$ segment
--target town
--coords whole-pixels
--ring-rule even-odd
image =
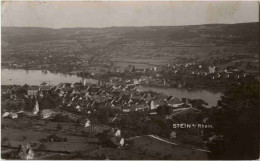
[[[77,82],[72,84],[66,83],[62,83],[56,86],[51,86],[44,84],[37,86],[2,86],[2,108],[3,138],[8,138],[11,133],[19,134],[18,140],[14,141],[15,142],[3,139],[3,147],[15,147],[24,142],[33,142],[39,151],[43,150],[52,151],[54,145],[63,152],[68,152],[70,158],[73,153],[73,148],[65,151],[63,142],[70,143],[73,139],[79,140],[86,136],[87,141],[84,146],[91,145],[94,151],[101,146],[107,148],[107,153],[99,154],[98,156],[89,154],[91,159],[105,159],[117,157],[108,155],[115,148],[120,150],[118,155],[123,158],[125,152],[138,150],[141,145],[135,144],[135,139],[140,140],[143,136],[144,139],[153,140],[167,144],[170,140],[175,140],[176,148],[181,150],[183,147],[185,152],[197,155],[196,153],[203,153],[204,158],[208,154],[202,139],[203,133],[203,129],[195,129],[191,130],[185,129],[172,129],[173,123],[190,122],[205,123],[205,113],[207,110],[202,100],[195,100],[181,99],[171,96],[170,97],[150,91],[141,91],[135,88],[135,84],[118,85],[104,84],[89,84],[82,82]],[[40,135],[34,140],[30,140],[23,127],[29,123],[33,128],[29,134],[37,133]],[[142,157],[146,158],[170,158],[171,152],[169,151],[164,154],[147,154]],[[79,141],[76,147],[84,145]],[[166,138],[162,142],[160,137]],[[51,131],[55,132],[54,137]],[[20,141],[20,137],[25,138]],[[34,155],[38,156],[37,151]],[[158,146],[156,144],[149,146]],[[186,145],[180,148],[180,145]],[[20,124],[17,128],[17,123]],[[147,150],[143,149],[144,153]]]
[[[96,72],[87,71],[84,69],[89,67],[80,65],[82,69],[69,73],[75,74],[81,77],[87,78],[98,79],[104,81],[109,81],[115,84],[126,83],[141,84],[146,86],[163,87],[179,88],[192,89],[206,89],[218,91],[222,91],[232,83],[238,82],[248,83],[257,79],[257,73],[256,66],[251,66],[247,64],[246,68],[247,67],[253,69],[249,72],[239,68],[241,64],[237,64],[232,66],[223,67],[215,65],[211,65],[210,63],[185,63],[183,64],[169,64],[162,66],[154,66],[146,68],[137,68],[133,65],[129,65],[124,68],[111,67],[105,72],[96,71]],[[72,61],[71,65],[64,65],[68,67],[71,66],[71,68],[76,69],[78,65],[74,66]],[[11,69],[23,69],[23,67],[15,67],[11,64]],[[45,68],[39,68],[43,70]],[[53,72],[58,72],[54,70]]]
[[[97,76],[90,73],[79,73],[82,77],[82,81],[73,83],[61,83],[57,85],[50,85],[45,82],[38,86],[20,85],[2,85],[1,95],[2,93],[2,147],[7,148],[17,148],[24,144],[24,149],[35,151],[31,154],[25,154],[21,153],[14,155],[13,150],[5,152],[7,157],[14,159],[25,159],[30,156],[39,159],[57,158],[66,159],[68,158],[113,159],[119,158],[124,159],[134,159],[138,158],[151,159],[170,159],[176,153],[172,153],[172,149],[182,151],[174,158],[183,158],[183,153],[187,154],[187,159],[191,158],[206,159],[210,153],[206,145],[210,138],[214,136],[212,132],[213,126],[208,124],[209,114],[211,110],[206,101],[199,99],[178,98],[175,96],[168,96],[164,94],[151,91],[144,91],[138,88],[140,86],[156,86],[182,88],[187,87],[192,89],[192,85],[175,84],[170,78],[176,78],[178,74],[190,76],[193,81],[197,79],[206,80],[202,83],[213,81],[220,81],[222,82],[243,84],[256,79],[255,75],[240,71],[232,70],[228,71],[219,69],[214,66],[205,67],[192,63],[183,65],[175,64],[160,68],[156,67],[143,70],[139,70],[132,66],[128,66],[125,70]],[[198,125],[199,128],[184,128],[180,126],[175,126],[183,123],[188,124]],[[95,78],[97,83],[88,83],[86,78]],[[163,152],[156,147],[162,144]],[[165,81],[166,73],[170,73]],[[16,139],[9,139],[10,135]],[[85,153],[87,146],[89,153]],[[37,135],[37,138],[28,136]],[[124,154],[131,152],[131,155]],[[174,77],[169,77],[169,75],[174,75]],[[28,126],[33,128],[28,130]],[[140,140],[143,144],[139,145]],[[211,128],[204,128],[207,126]]]
[[[193,10],[177,9],[183,5],[171,5],[178,2],[162,2],[159,6],[150,7],[159,2],[126,3],[122,2],[85,2],[61,2],[57,8],[56,2],[10,2],[10,6],[6,7],[9,2],[3,3],[6,9],[2,16],[4,24],[1,29],[1,159],[16,160],[211,160],[255,160],[259,155],[259,61],[259,21],[240,21],[240,16],[234,16],[244,5],[236,5],[245,2],[234,3],[235,12],[229,10],[233,3],[217,2],[222,5],[214,9],[222,13],[220,18],[231,12],[232,21],[217,21],[207,12],[219,4],[212,2],[201,8],[192,3],[184,3],[197,8],[195,12],[210,15],[193,17],[196,14],[185,15]],[[11,12],[12,5],[22,7],[16,15],[17,7]],[[253,11],[253,7],[245,9],[246,13]],[[39,8],[31,11],[31,6]],[[19,24],[21,21],[32,24]],[[200,17],[207,20],[200,22]],[[109,25],[104,25],[109,18]],[[111,19],[110,14],[117,15]],[[120,10],[119,3],[124,9]],[[25,15],[25,11],[31,16]],[[186,25],[180,23],[186,21]]]

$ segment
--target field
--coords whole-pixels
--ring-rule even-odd
[[[245,66],[248,62],[253,66],[257,66],[258,50],[258,23],[246,23],[244,24],[234,24],[230,25],[220,24],[170,27],[172,26],[160,27],[161,26],[148,27],[115,27],[95,29],[96,28],[64,28],[60,29],[38,28],[3,27],[2,32],[3,50],[3,62],[19,62],[27,57],[36,56],[47,56],[51,55],[67,56],[78,56],[79,60],[88,60],[90,65],[98,68],[110,62],[115,62],[115,66],[120,67],[125,67],[129,65],[134,65],[138,68],[145,68],[158,65],[165,65],[169,63],[208,62],[213,64],[214,61],[223,66],[228,66],[242,62],[241,68]],[[253,68],[248,70],[257,70]]]
[[[150,158],[146,158],[149,159],[155,158],[160,159],[172,159],[170,158],[179,159],[198,159],[200,160],[207,159],[207,152],[202,150],[195,149],[184,147],[178,145],[173,143],[169,143],[156,139],[154,139],[154,136],[142,136],[131,139],[135,142],[134,143],[133,148],[139,150],[137,151],[142,151],[143,154],[148,154],[154,157]]]
[[[130,139],[134,143],[129,147],[121,149],[112,148],[101,145],[96,137],[91,136],[87,136],[83,127],[79,127],[77,124],[66,122],[55,122],[43,120],[33,120],[29,118],[8,119],[4,118],[2,120],[2,154],[10,150],[16,152],[19,146],[27,143],[31,144],[36,153],[36,159],[71,159],[69,158],[78,159],[107,159],[105,158],[114,159],[189,159],[207,159],[207,152],[206,151],[189,148],[161,141],[150,136],[143,136]],[[62,140],[56,141],[58,140],[51,141],[47,139],[55,133],[55,136]]]

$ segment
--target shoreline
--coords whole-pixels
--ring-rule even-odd
[[[149,84],[151,85],[144,84],[140,84],[141,86],[148,87],[156,88],[169,89],[175,89],[191,91],[206,90],[210,92],[217,93],[224,93],[225,91],[225,87],[208,87],[204,86],[189,88],[181,87],[183,88],[174,87],[159,85]],[[30,69],[24,68],[13,68],[2,66],[2,69],[15,70],[28,70],[49,71],[51,73],[57,74],[60,73],[66,75],[72,75],[77,76],[83,78],[83,77],[77,74],[80,72],[73,72],[75,71],[67,72],[63,72],[56,70],[37,69],[33,68],[28,68]],[[93,77],[86,77],[86,79],[93,79],[100,80],[97,78]],[[122,84],[124,84],[123,82]]]

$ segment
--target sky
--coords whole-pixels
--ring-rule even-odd
[[[131,2],[101,2],[103,1],[96,2],[92,1],[84,2],[51,2],[49,1],[33,2],[12,1],[14,2],[2,2],[1,19],[2,26],[33,27],[63,28],[78,27],[96,27],[127,26],[172,26],[193,25],[219,23],[231,24],[249,22],[259,22],[259,5],[257,1],[247,2],[249,1],[225,2],[221,1],[217,2],[204,2],[189,2],[185,1],[179,2],[157,2],[153,1]]]

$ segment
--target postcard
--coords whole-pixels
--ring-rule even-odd
[[[1,158],[9,160],[254,160],[259,159],[259,1],[71,1],[21,1],[1,1]]]

